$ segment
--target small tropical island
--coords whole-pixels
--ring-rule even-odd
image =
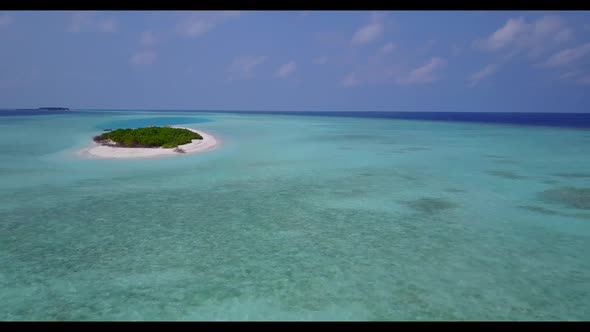
[[[180,145],[191,143],[195,139],[201,140],[204,138],[198,133],[184,128],[162,127],[147,127],[149,128],[126,129],[117,129],[94,137],[94,141],[104,145],[116,147],[141,148],[155,148],[159,147],[166,148],[176,148]]]
[[[79,155],[90,157],[113,158],[144,158],[170,156],[182,154],[208,151],[214,149],[218,144],[217,140],[212,136],[201,131],[197,132],[196,130],[190,128],[166,126],[162,127],[151,126],[151,127],[140,128],[114,129],[116,130],[104,129],[105,132],[93,138],[94,144],[78,152]]]
[[[68,111],[71,109],[64,107],[39,107],[38,110],[56,111]]]

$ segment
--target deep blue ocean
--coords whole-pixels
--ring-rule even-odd
[[[402,112],[334,111],[236,111],[214,110],[141,110],[141,112],[153,112],[158,113],[162,112],[185,113],[212,113],[288,115],[313,116],[366,118],[401,119],[435,121],[466,122],[523,125],[580,128],[590,128],[590,113],[547,113],[517,112]],[[49,115],[69,114],[76,113],[80,114],[101,112],[116,113],[126,113],[134,111],[120,110],[77,110],[63,111],[31,110],[25,109],[21,110],[5,109],[0,111],[0,116],[27,116],[44,114]]]

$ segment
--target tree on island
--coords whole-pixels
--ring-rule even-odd
[[[177,148],[179,153],[185,152],[177,146],[190,143],[195,139],[199,140],[204,138],[202,136],[188,129],[165,127],[147,127],[149,128],[125,129],[117,129],[94,137],[95,142],[105,145],[117,147],[146,148],[155,148],[159,147],[166,148]]]

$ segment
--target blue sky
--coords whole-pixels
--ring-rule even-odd
[[[377,111],[500,111],[523,112],[590,112],[590,12],[426,11],[373,12],[369,11],[252,11],[200,12],[178,11],[96,12],[22,11],[0,13],[0,108],[20,108],[44,106],[64,106],[74,108],[254,110]]]

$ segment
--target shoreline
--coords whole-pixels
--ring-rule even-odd
[[[107,146],[94,142],[89,146],[77,151],[76,155],[87,158],[123,159],[154,158],[179,156],[210,151],[216,149],[220,142],[213,136],[205,132],[186,127],[176,126],[170,126],[174,128],[186,129],[199,134],[203,137],[201,140],[194,140],[190,143],[177,146],[186,152],[184,153],[174,152],[174,148],[138,148],[116,147]]]

